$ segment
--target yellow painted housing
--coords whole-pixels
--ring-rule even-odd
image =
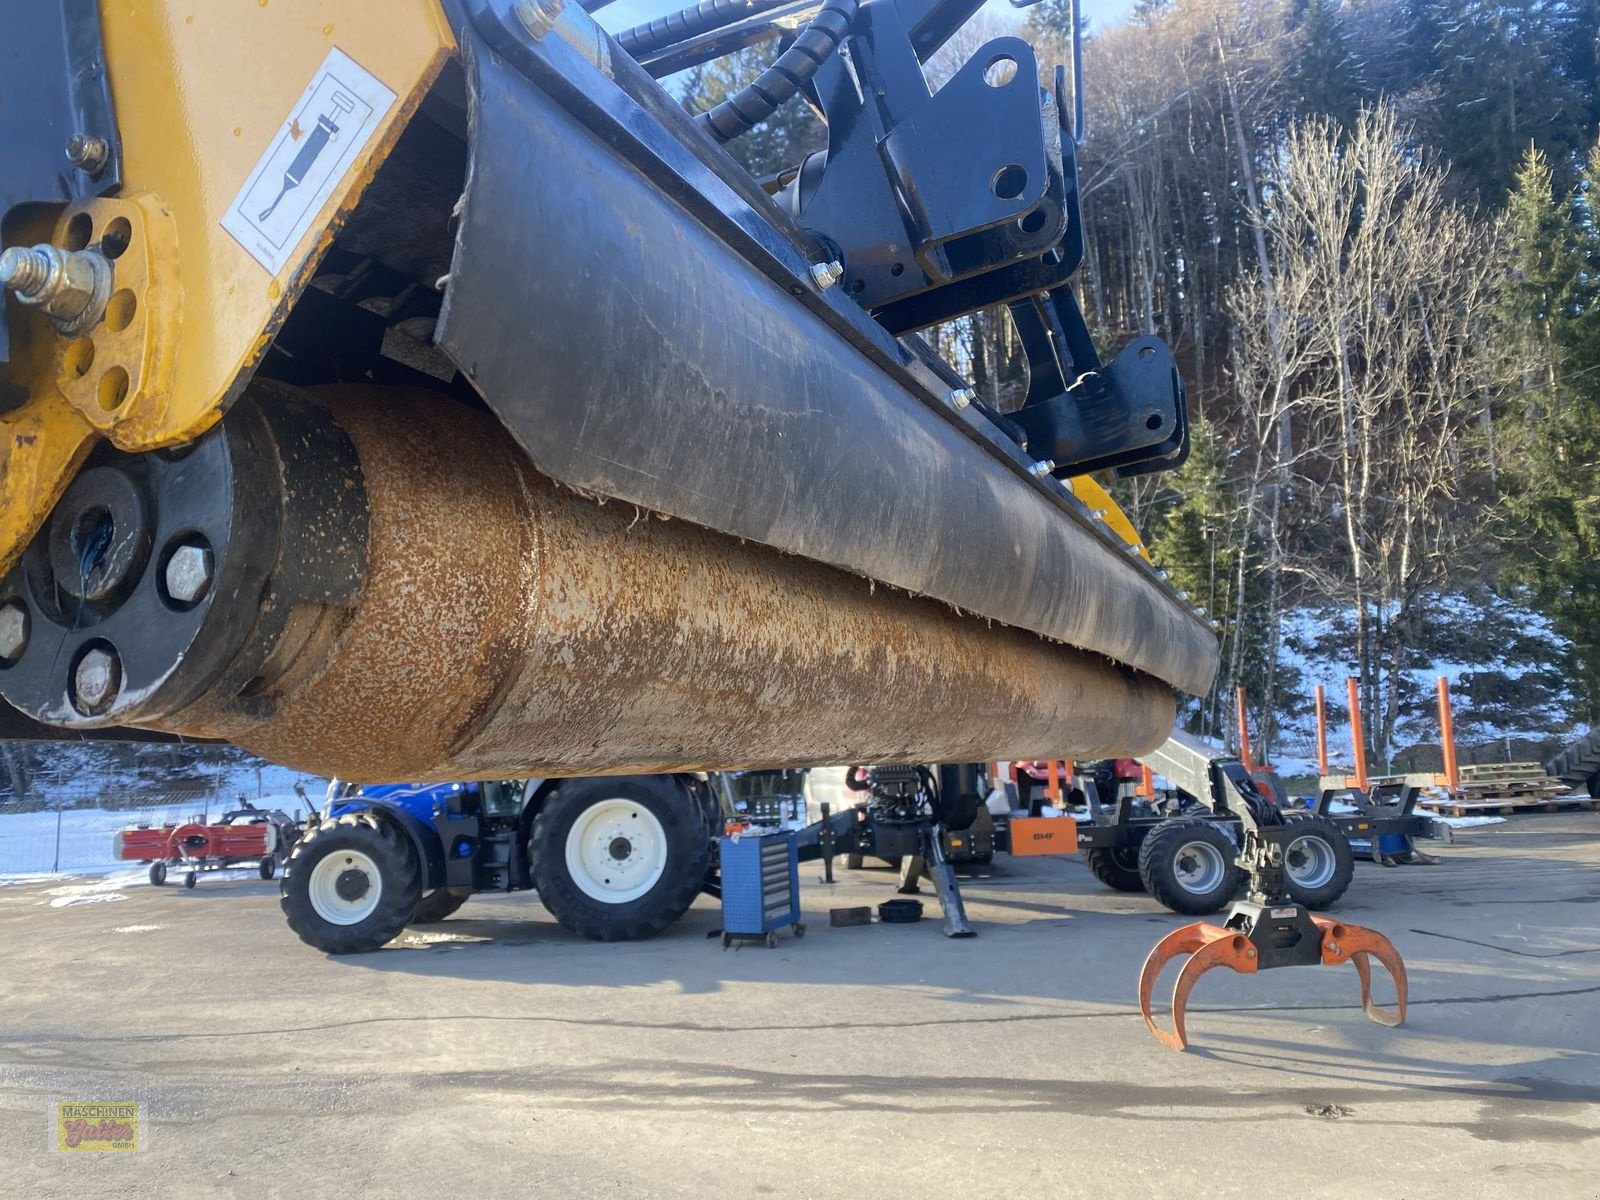
[[[144,0],[107,3],[100,6],[109,82],[122,143],[123,185],[120,195],[66,207],[45,237],[65,248],[97,247],[114,260],[114,290],[106,319],[82,338],[61,337],[42,315],[28,311],[13,330],[13,375],[27,390],[29,399],[0,422],[0,572],[10,569],[98,438],[105,437],[124,450],[141,451],[188,441],[213,424],[257,363],[314,268],[455,46],[437,0]],[[278,269],[271,272],[223,227],[220,220],[333,48],[349,56],[396,96]]]

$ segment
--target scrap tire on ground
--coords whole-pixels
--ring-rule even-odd
[[[660,933],[685,913],[701,890],[710,860],[710,834],[704,808],[683,784],[668,776],[592,777],[565,781],[546,797],[533,823],[529,839],[530,871],[542,902],[563,926],[588,938],[603,941],[642,939]]]
[[[1238,850],[1228,832],[1213,821],[1196,817],[1177,817],[1160,822],[1145,838],[1139,850],[1139,871],[1147,892],[1165,906],[1184,915],[1204,915],[1223,909],[1236,894],[1245,875],[1234,863]]]
[[[1145,885],[1139,870],[1139,848],[1130,846],[1087,849],[1084,854],[1085,863],[1098,880],[1114,890],[1133,893],[1145,891]]]
[[[451,890],[439,889],[420,898],[412,918],[412,924],[428,924],[443,921],[456,912],[472,895],[470,888]]]
[[[421,874],[413,847],[401,828],[369,812],[354,812],[323,823],[297,842],[286,864],[280,889],[280,905],[291,928],[308,944],[331,955],[375,951],[398,935],[411,920],[421,892]]]
[[[1321,910],[1335,903],[1349,887],[1354,875],[1354,856],[1347,837],[1334,822],[1324,817],[1295,818],[1291,823],[1293,835],[1285,847],[1285,880],[1290,897],[1308,909]]]

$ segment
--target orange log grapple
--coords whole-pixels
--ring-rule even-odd
[[[1244,829],[1243,847],[1237,863],[1250,874],[1248,897],[1233,904],[1221,926],[1200,921],[1179,928],[1164,936],[1148,954],[1139,977],[1139,1004],[1147,1029],[1164,1044],[1180,1052],[1188,1047],[1185,1016],[1188,998],[1200,976],[1214,967],[1225,966],[1244,975],[1278,967],[1353,964],[1360,980],[1362,1008],[1369,1018],[1388,1027],[1404,1023],[1409,988],[1404,963],[1390,940],[1376,931],[1314,914],[1288,896],[1284,869],[1286,845],[1294,838],[1295,821],[1264,801],[1241,812]],[[1156,980],[1167,963],[1183,955],[1190,955],[1179,972],[1172,999],[1172,1032],[1158,1027],[1151,1009]],[[1397,999],[1393,1008],[1383,1008],[1372,1001],[1371,959],[1383,964],[1394,981]]]

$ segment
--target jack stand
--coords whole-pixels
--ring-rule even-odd
[[[1258,826],[1253,814],[1244,814],[1245,844],[1238,863],[1251,873],[1250,897],[1233,905],[1221,926],[1200,922],[1181,927],[1162,938],[1148,955],[1140,974],[1138,989],[1140,1010],[1148,1030],[1165,1045],[1180,1052],[1188,1047],[1185,1017],[1188,998],[1201,974],[1220,965],[1244,975],[1283,966],[1354,964],[1360,983],[1363,1010],[1372,1021],[1391,1027],[1404,1023],[1408,990],[1405,966],[1391,941],[1373,930],[1318,916],[1287,897],[1283,867],[1283,844],[1292,836],[1293,824]],[[1184,954],[1191,956],[1179,972],[1172,999],[1172,1033],[1157,1027],[1152,1012],[1152,998],[1158,975],[1168,962]],[[1380,1008],[1372,1000],[1370,959],[1375,959],[1386,968],[1396,984],[1397,1002],[1393,1009]]]
[[[975,932],[967,917],[953,867],[945,854],[939,825],[924,821],[918,829],[921,855],[907,857],[902,865],[900,894],[915,894],[919,893],[918,880],[925,872],[934,883],[944,917],[944,933],[946,937],[959,938],[975,936]]]
[[[819,834],[819,846],[824,865],[824,874],[819,882],[831,885],[835,883],[833,868],[833,860],[836,855],[836,846],[837,840],[829,820],[831,813],[831,805],[823,801],[820,805],[821,818]]]

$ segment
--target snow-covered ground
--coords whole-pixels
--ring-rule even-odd
[[[292,815],[321,804],[327,781],[263,763],[259,784],[254,766],[236,768],[220,774],[210,793],[163,802],[146,803],[113,777],[91,790],[77,779],[71,795],[61,792],[62,810],[20,812],[0,807],[0,884],[57,873],[74,874],[121,870],[126,866],[113,856],[113,836],[126,826],[167,824],[216,816],[236,806],[241,795],[260,808],[276,808]],[[53,806],[57,797],[48,784],[39,785],[39,800]],[[295,792],[297,782],[304,789],[310,805]],[[129,807],[105,807],[122,802]]]

